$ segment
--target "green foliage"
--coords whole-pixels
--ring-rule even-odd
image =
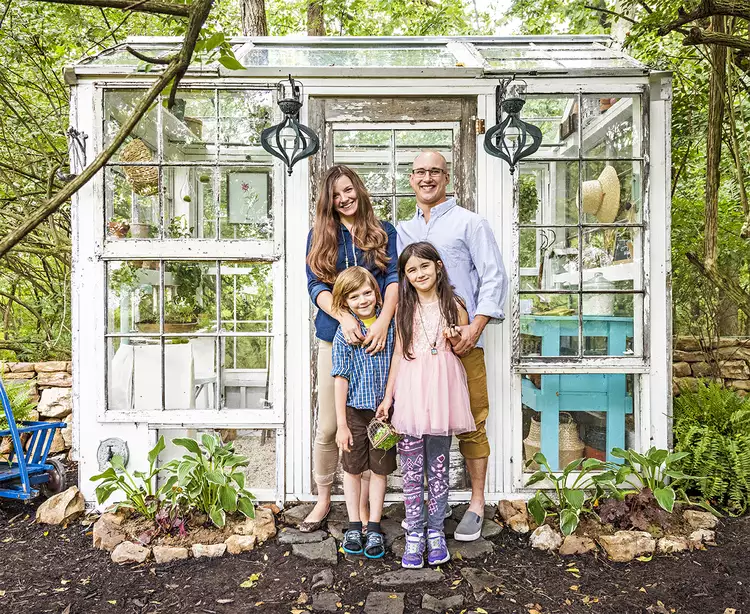
[[[165,499],[171,492],[177,481],[177,477],[170,477],[160,488],[156,488],[157,476],[161,470],[157,465],[158,455],[165,447],[163,435],[152,450],[148,454],[148,460],[149,468],[147,472],[135,471],[131,474],[125,467],[121,456],[115,455],[109,462],[109,467],[102,473],[94,476],[90,479],[95,482],[100,482],[95,489],[98,504],[104,503],[116,492],[122,492],[125,496],[125,501],[117,506],[131,508],[147,519],[153,520]]]
[[[242,469],[250,463],[246,457],[235,454],[231,442],[223,443],[219,435],[203,434],[200,443],[190,438],[174,438],[173,443],[185,448],[188,452],[180,459],[167,464],[164,468],[179,486],[176,498],[177,502],[191,509],[197,509],[206,514],[218,528],[225,525],[227,515],[238,511],[250,519],[254,517],[253,495],[245,489],[245,475]]]
[[[750,503],[750,399],[740,397],[734,392],[714,383],[707,385],[700,383],[694,392],[684,390],[674,401],[674,429],[677,450],[691,452],[681,463],[682,470],[701,479],[687,480],[688,487],[699,492],[704,497],[733,513],[745,513]]]
[[[3,382],[15,420],[18,423],[29,420],[32,412],[36,407],[37,403],[31,398],[30,389],[30,384],[27,382]],[[9,425],[4,412],[0,408],[0,430],[7,430]]]
[[[577,459],[568,464],[559,476],[553,472],[544,454],[537,452],[529,463],[534,462],[540,466],[540,470],[534,473],[526,483],[526,487],[545,481],[551,482],[555,493],[554,498],[542,490],[538,490],[532,499],[528,503],[529,511],[538,525],[542,525],[548,515],[558,515],[560,531],[564,535],[571,535],[577,527],[582,513],[591,513],[591,508],[587,505],[591,496],[585,491],[593,486],[593,472],[601,470],[604,463],[596,459]]]

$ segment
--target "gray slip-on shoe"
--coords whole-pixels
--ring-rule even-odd
[[[460,541],[467,542],[477,540],[481,535],[483,523],[483,518],[477,514],[467,510],[457,527],[454,533],[454,537],[456,541]]]

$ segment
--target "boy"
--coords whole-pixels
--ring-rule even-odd
[[[376,559],[385,556],[385,546],[380,522],[388,477],[396,469],[396,448],[386,451],[374,449],[369,441],[367,427],[384,397],[394,345],[394,323],[390,322],[385,348],[377,354],[368,354],[363,347],[347,344],[340,326],[334,338],[332,352],[332,371],[337,422],[336,442],[342,453],[342,464],[344,471],[344,491],[350,526],[344,535],[343,550],[350,554],[364,554],[367,558]],[[354,266],[340,273],[333,287],[333,308],[338,311],[350,311],[358,319],[363,337],[377,318],[382,299],[376,280],[368,270]],[[369,469],[371,473],[369,489],[370,516],[365,539],[359,513],[361,474]]]

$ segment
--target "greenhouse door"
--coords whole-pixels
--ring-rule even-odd
[[[310,200],[312,217],[319,187],[326,170],[334,164],[344,164],[355,170],[363,180],[371,196],[377,217],[395,225],[414,216],[417,203],[409,183],[409,176],[414,158],[425,149],[440,151],[446,158],[451,179],[448,188],[448,196],[456,196],[462,206],[474,210],[476,202],[476,135],[475,130],[476,98],[458,97],[432,99],[382,98],[356,99],[310,98],[309,120],[312,129],[321,136],[321,150],[311,164]],[[451,455],[451,497],[464,500],[468,486],[463,461],[455,441]],[[389,492],[400,492],[400,477],[398,472],[390,477]],[[317,407],[315,391],[318,386],[312,385],[311,407]],[[314,355],[317,350],[313,342],[311,350]],[[315,366],[316,360],[313,354],[311,364]]]

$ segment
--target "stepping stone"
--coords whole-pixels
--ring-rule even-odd
[[[325,569],[315,574],[312,578],[312,590],[316,590],[322,588],[330,588],[334,583],[334,575],[332,569]]]
[[[329,592],[315,594],[313,597],[312,607],[313,611],[336,612],[339,608],[341,601],[340,597],[337,593]]]
[[[405,518],[405,506],[403,502],[399,503],[393,504],[387,507],[383,511],[383,516],[388,519],[395,520],[399,522]]]
[[[504,527],[493,520],[489,519],[485,519],[483,523],[482,532],[481,536],[485,539],[495,537],[500,535]]]
[[[339,541],[343,541],[344,532],[348,526],[348,521],[333,521],[329,520],[327,523],[327,527],[328,531],[332,537]]]
[[[426,568],[421,569],[403,569],[396,571],[388,572],[372,577],[375,584],[387,586],[404,586],[434,582],[436,582],[444,580],[444,574],[436,569]]]
[[[452,518],[459,522],[460,522],[463,517],[469,506],[468,504],[462,504],[453,508]],[[485,505],[484,510],[484,519],[493,519],[497,512],[497,505]]]
[[[372,592],[368,594],[364,608],[365,614],[403,614],[404,610],[404,593]]]
[[[327,563],[331,565],[336,565],[338,561],[336,544],[334,538],[328,538],[321,542],[304,544],[296,544],[292,545],[292,553],[296,556],[313,561],[319,561]]]
[[[331,503],[331,509],[326,520],[330,521],[343,522],[348,523],[348,513],[345,504],[341,503]]]
[[[484,571],[466,567],[460,570],[462,577],[468,581],[471,586],[472,590],[475,594],[480,594],[485,593],[487,589],[491,589],[499,587],[502,585],[501,580],[499,577]]]
[[[325,539],[327,535],[324,531],[320,530],[309,533],[305,533],[293,528],[283,528],[278,532],[277,539],[278,543],[285,545],[304,544],[316,543],[321,542]]]
[[[472,560],[486,557],[494,551],[494,544],[481,537],[473,542],[462,542],[451,539],[447,540],[448,549],[455,560],[457,553],[460,553],[461,558],[465,560]]]
[[[298,505],[285,509],[282,514],[282,519],[284,523],[296,525],[303,521],[306,516],[311,512],[314,507],[313,503],[304,504]]]
[[[444,522],[444,532],[447,536],[453,536],[458,525],[458,522],[452,518],[447,518]]]
[[[405,551],[405,537],[402,536],[398,538],[392,543],[391,548],[391,552],[400,560]]]
[[[394,541],[398,538],[404,536],[404,531],[399,521],[388,519],[381,520],[381,528],[383,531],[386,548],[391,547]]]
[[[443,614],[448,610],[461,608],[464,602],[464,598],[463,595],[458,594],[442,599],[437,598],[425,593],[423,597],[421,607],[424,609],[429,610]]]

